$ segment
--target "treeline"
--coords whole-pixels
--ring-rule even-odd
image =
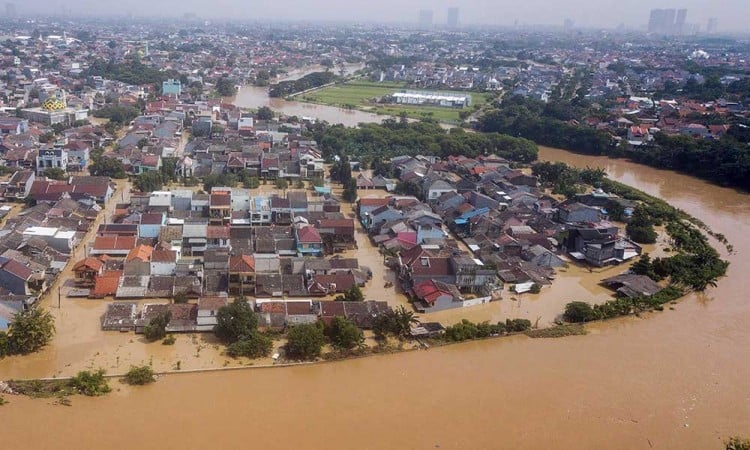
[[[119,63],[97,59],[91,63],[90,67],[85,73],[86,76],[100,76],[106,79],[116,80],[125,83],[134,85],[151,84],[155,84],[157,90],[161,90],[161,83],[166,80],[172,78],[179,78],[180,74],[176,71],[162,71],[145,65],[137,58],[130,58]]]
[[[735,187],[750,191],[750,149],[747,143],[742,141],[747,138],[744,128],[734,125],[729,134],[720,140],[695,139],[689,136],[669,136],[663,133],[656,133],[654,144],[642,149],[630,149],[623,151],[622,155],[636,162],[659,168],[679,171],[726,186]]]
[[[331,125],[320,123],[313,126],[313,138],[318,142],[325,157],[330,158],[334,155],[349,155],[356,159],[370,159],[377,158],[386,159],[400,155],[433,155],[443,157],[454,155],[464,155],[468,157],[475,157],[486,154],[494,154],[512,161],[527,163],[535,161],[538,155],[538,150],[535,144],[529,140],[495,133],[469,133],[461,129],[444,130],[434,121],[409,122],[405,120],[385,119],[382,124],[362,124],[357,128],[348,128],[341,125]]]
[[[126,125],[141,114],[141,111],[137,108],[130,106],[110,104],[91,112],[93,116],[99,118],[106,118],[117,125]]]
[[[540,102],[518,96],[514,96],[505,100],[500,108],[490,110],[479,119],[478,127],[479,131],[501,133],[530,139],[538,144],[570,150],[588,154],[604,154],[611,148],[612,138],[609,134],[603,131],[574,125],[567,122],[580,114],[576,107],[568,103],[553,103],[546,105]]]
[[[331,72],[313,72],[297,80],[293,80],[283,81],[271,87],[269,91],[269,97],[283,97],[310,89],[322,86],[334,82],[336,78],[335,74]]]

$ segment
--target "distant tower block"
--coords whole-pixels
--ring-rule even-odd
[[[432,28],[434,15],[432,10],[419,10],[419,27],[422,29],[428,29]]]
[[[459,8],[453,7],[448,9],[447,25],[449,29],[454,29],[458,28],[459,24]]]

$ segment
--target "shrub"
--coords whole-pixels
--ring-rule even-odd
[[[573,323],[586,322],[597,319],[596,314],[592,306],[585,302],[576,301],[567,304],[563,316],[565,321]]]
[[[750,450],[750,439],[746,439],[739,437],[734,436],[730,438],[726,443],[726,450]]]
[[[106,378],[104,376],[105,372],[102,368],[94,372],[82,371],[70,380],[70,386],[79,393],[88,396],[100,396],[110,392],[111,390]]]
[[[523,332],[528,330],[531,328],[531,324],[530,320],[526,319],[506,319],[506,327],[509,332]]]
[[[153,369],[149,365],[139,366],[141,367],[135,366],[131,367],[124,377],[123,382],[130,385],[143,385],[151,383],[155,381],[155,375]]]
[[[176,341],[176,340],[175,336],[170,334],[171,335],[167,335],[162,341],[162,345],[174,345]]]

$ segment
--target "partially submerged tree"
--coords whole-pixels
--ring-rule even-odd
[[[12,354],[26,354],[38,351],[49,343],[55,333],[54,319],[50,313],[42,308],[37,307],[29,310],[21,312],[15,315],[7,333],[7,353]]]
[[[307,360],[313,360],[319,356],[326,341],[326,338],[323,329],[322,324],[316,323],[311,324],[300,324],[292,327],[287,334],[286,354],[292,359]]]

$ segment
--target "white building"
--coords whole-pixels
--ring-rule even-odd
[[[75,231],[63,231],[55,227],[30,227],[23,231],[24,238],[30,238],[35,237],[44,240],[49,246],[62,253],[69,254],[75,246],[76,242],[76,235]]]
[[[46,170],[52,168],[58,168],[65,172],[69,162],[69,155],[67,149],[43,149],[38,151],[37,160],[37,175],[43,175]]]
[[[461,95],[436,92],[422,92],[408,91],[392,94],[397,104],[424,105],[447,107],[460,108],[471,106],[471,95]]]

